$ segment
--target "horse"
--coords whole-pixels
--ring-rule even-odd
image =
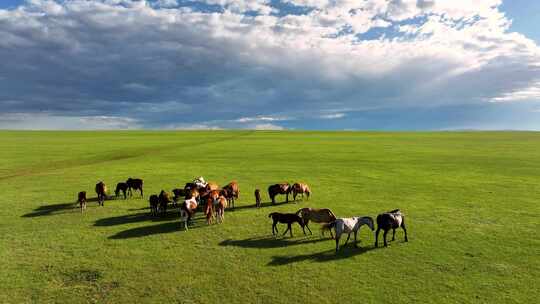
[[[180,222],[183,223],[184,229],[185,230],[187,231],[188,229],[188,224],[189,214],[186,209],[180,208]]]
[[[259,208],[261,205],[261,201],[260,190],[258,189],[257,188],[254,192],[255,199],[256,203],[256,207]]]
[[[185,199],[195,199],[199,204],[200,198],[200,194],[198,190],[194,188],[190,188],[192,189],[188,189],[185,195]]]
[[[295,213],[303,219],[305,227],[309,230],[310,234],[313,234],[308,225],[310,220],[316,223],[328,223],[332,222],[336,220],[335,216],[331,210],[326,208],[321,209],[307,208],[302,208]],[[330,229],[330,233],[333,239],[332,231]],[[324,230],[322,230],[322,231],[324,235]]]
[[[268,215],[269,218],[272,218],[273,222],[272,227],[272,234],[274,235],[277,233],[279,233],[277,227],[277,222],[287,224],[287,228],[283,234],[284,236],[288,231],[290,232],[290,236],[293,237],[292,232],[292,226],[291,228],[292,223],[296,222],[303,228],[304,224],[302,218],[296,214],[294,213],[285,213],[273,212]],[[305,230],[304,233],[305,235]]]
[[[279,194],[286,194],[286,201],[288,204],[288,196],[292,189],[289,183],[282,183],[278,184],[275,184],[268,187],[268,190],[269,196],[272,202],[272,204],[275,204],[275,197]]]
[[[222,223],[224,220],[224,213],[228,203],[226,198],[223,196],[221,194],[217,200],[218,201],[214,201],[215,203],[214,210],[215,208],[215,214],[218,222]]]
[[[210,197],[207,197],[206,200],[205,210],[204,210],[206,218],[207,224],[210,225],[212,224],[214,217],[214,199]]]
[[[99,205],[103,206],[104,204],[104,200],[106,199],[107,195],[106,196],[107,188],[104,182],[101,181],[97,183],[95,187],[95,192],[96,192],[98,197],[98,201]]]
[[[232,181],[223,187],[223,189],[227,191],[228,197],[226,197],[228,201],[229,202],[230,202],[233,209],[234,209],[234,200],[239,198],[239,187],[237,181]]]
[[[154,216],[158,214],[158,207],[160,200],[158,196],[154,194],[149,197],[149,201],[150,205],[151,215],[152,215]]]
[[[218,190],[219,189],[219,185],[217,183],[213,182],[209,182],[207,183],[205,188],[210,191],[214,190]]]
[[[166,213],[167,207],[168,205],[171,201],[169,193],[163,190],[162,189],[159,195],[159,205],[160,213],[161,211],[164,215]]]
[[[195,213],[198,206],[198,204],[197,200],[193,197],[192,198],[184,200],[184,202],[180,209],[182,209],[188,213],[188,216],[187,221],[189,222],[192,220],[191,219]]]
[[[399,209],[394,209],[396,210],[389,211],[378,215],[376,219],[377,223],[377,229],[376,234],[375,247],[378,247],[378,236],[381,229],[384,230],[384,246],[387,247],[387,242],[386,237],[389,230],[391,229],[393,230],[392,241],[396,240],[395,239],[395,230],[400,227],[403,229],[404,233],[405,242],[408,242],[407,231],[405,226],[405,222],[404,215]]]
[[[308,201],[311,193],[311,191],[308,185],[304,183],[294,183],[291,191],[293,195],[293,200],[296,201],[296,198],[298,194],[301,194],[302,196],[302,200],[304,197],[304,193],[306,194]]]
[[[173,202],[173,206],[176,207],[178,202],[180,198],[181,197],[185,197],[186,195],[186,191],[187,190],[183,189],[176,188],[172,190],[173,195],[174,193]]]
[[[120,183],[117,183],[115,191],[115,196],[118,197],[120,193],[121,190],[122,192],[125,200],[127,198],[126,191],[128,191],[128,184],[123,182],[118,182]]]
[[[357,249],[357,234],[361,226],[365,224],[369,226],[373,232],[374,228],[374,223],[372,218],[368,216],[363,217],[339,218],[334,221],[330,223],[325,225],[329,228],[334,228],[336,235],[335,239],[336,241],[336,254],[338,251],[340,238],[343,233],[347,233],[348,235],[345,245],[348,243],[351,233],[354,232],[354,245]]]
[[[78,197],[77,201],[79,204],[82,213],[86,208],[86,201],[87,203],[86,191],[82,191],[78,193]]]
[[[131,198],[133,194],[133,190],[139,190],[142,198],[143,196],[143,180],[138,178],[127,178],[129,179],[125,182],[128,186],[128,192],[130,196]]]

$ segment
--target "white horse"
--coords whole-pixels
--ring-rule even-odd
[[[336,236],[335,238],[336,242],[336,252],[338,251],[340,238],[343,233],[347,233],[348,235],[345,246],[349,240],[351,232],[354,232],[354,246],[357,247],[357,234],[361,226],[365,224],[369,226],[373,232],[374,228],[374,222],[372,218],[367,216],[362,217],[340,218],[329,224],[329,228],[334,228]]]

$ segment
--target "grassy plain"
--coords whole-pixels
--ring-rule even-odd
[[[271,132],[237,131],[181,132],[138,131],[128,132],[32,132],[2,131],[0,155],[0,303],[375,303],[524,303],[540,297],[540,216],[540,132],[443,132],[439,133],[333,132]],[[83,215],[74,204],[78,190],[86,190],[92,198],[94,184],[101,179],[110,187],[130,176],[144,178],[146,195],[180,186],[199,175],[222,184],[234,179],[238,180],[241,192],[237,210],[226,212],[224,224],[208,226],[200,218],[189,232],[181,231],[175,213],[162,218],[149,218],[146,199],[110,200],[102,208],[92,201]],[[296,225],[293,237],[272,238],[269,211],[293,212],[304,206],[331,208],[339,216],[370,215],[400,207],[407,216],[409,243],[404,243],[401,230],[388,248],[373,249],[374,234],[364,226],[360,233],[360,250],[347,245],[336,256],[333,241],[320,236],[316,225],[312,224],[313,236],[304,236]],[[264,202],[268,202],[267,185],[282,181],[306,181],[315,193],[309,201],[254,208],[253,189],[261,188]]]

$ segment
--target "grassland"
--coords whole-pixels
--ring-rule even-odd
[[[363,132],[55,132],[20,132],[2,131],[0,135],[0,263],[0,303],[374,303],[524,303],[539,298],[540,248],[540,134],[524,132],[367,133]],[[93,196],[93,185],[102,179],[111,187],[130,176],[144,177],[146,194],[174,188],[199,175],[222,184],[233,179],[239,180],[241,191],[238,209],[226,213],[225,224],[206,226],[200,219],[189,232],[182,231],[174,214],[158,219],[149,217],[146,199],[116,200],[106,201],[104,208],[90,202],[86,213],[80,214],[74,203],[78,191],[85,190]],[[360,232],[360,250],[347,245],[336,256],[332,240],[321,237],[313,224],[314,236],[303,236],[296,226],[294,238],[272,237],[268,213],[274,211],[294,211],[305,206],[330,208],[339,216],[370,215],[399,207],[407,214],[409,242],[404,244],[401,230],[388,248],[373,249],[374,236],[367,228]],[[309,201],[253,208],[253,189],[260,188],[267,203],[266,188],[270,183],[285,181],[307,181],[315,192]]]

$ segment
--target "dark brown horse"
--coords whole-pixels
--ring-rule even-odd
[[[255,199],[256,203],[256,206],[257,208],[261,206],[261,199],[260,190],[258,189],[257,188],[254,192]]]
[[[304,194],[306,194],[308,200],[310,198],[311,192],[310,188],[307,184],[303,183],[294,183],[291,191],[293,195],[293,200],[296,201],[296,198],[298,194],[301,194],[302,195],[302,199],[304,198]]]
[[[128,184],[123,182],[118,182],[115,191],[115,196],[118,197],[121,191],[123,193],[124,199],[128,198],[126,194],[128,190]]]
[[[223,190],[226,190],[225,194],[228,194],[224,197],[226,197],[228,202],[232,207],[234,210],[234,201],[239,198],[239,187],[237,181],[232,181],[223,187]]]
[[[77,202],[78,202],[82,213],[86,208],[86,201],[87,203],[86,191],[82,191],[78,193],[78,198]]]
[[[159,199],[158,195],[154,195],[156,194],[152,195],[151,195],[149,199],[151,214],[152,215],[154,216],[158,214],[158,208],[160,200]]]
[[[335,216],[331,210],[326,208],[321,209],[309,208],[302,208],[295,213],[303,219],[305,227],[307,227],[311,235],[312,233],[308,225],[310,220],[317,223],[323,223],[323,224],[332,222],[336,220]],[[333,237],[331,229],[330,231],[331,236]],[[322,229],[324,235],[324,228],[323,230]]]
[[[272,204],[275,204],[275,197],[279,194],[286,194],[286,201],[288,204],[288,196],[292,189],[292,188],[289,183],[281,183],[279,184],[275,184],[268,187],[268,190],[269,196],[272,202]]]
[[[272,227],[272,233],[274,236],[277,232],[278,233],[277,225],[278,221],[280,223],[287,224],[287,228],[283,234],[284,236],[288,231],[290,232],[290,236],[293,237],[292,233],[292,229],[291,225],[296,222],[303,228],[304,226],[303,220],[297,214],[293,213],[283,213],[273,212],[268,215],[269,218],[272,218],[273,222]],[[304,233],[305,235],[305,230]]]
[[[404,230],[405,242],[408,242],[407,231],[405,225],[404,214],[398,209],[396,209],[391,211],[383,213],[378,215],[376,220],[377,224],[375,247],[378,247],[378,236],[381,229],[384,230],[384,246],[387,247],[387,242],[386,237],[389,230],[391,229],[393,230],[392,241],[396,240],[395,239],[395,230],[400,227]]]
[[[125,182],[128,186],[128,192],[130,196],[131,198],[133,194],[133,190],[139,190],[142,198],[143,196],[143,180],[138,178],[127,178],[129,179]]]
[[[170,195],[166,191],[162,190],[161,191],[159,195],[159,211],[164,214],[166,213],[168,204],[171,202]]]
[[[100,182],[96,184],[95,189],[96,195],[97,193],[98,201],[99,205],[103,206],[104,205],[104,201],[107,197],[106,192],[107,192],[107,188],[104,182],[100,181]]]

